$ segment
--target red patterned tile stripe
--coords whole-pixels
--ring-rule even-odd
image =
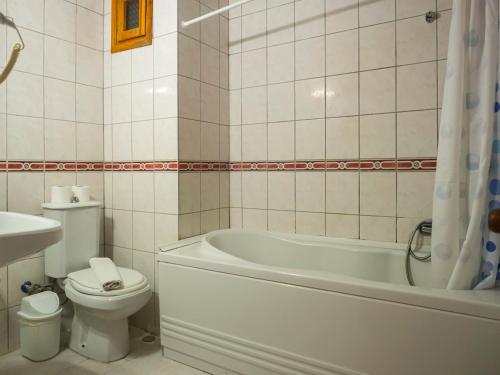
[[[436,159],[414,159],[408,160],[338,160],[316,161],[287,161],[265,162],[234,162],[230,163],[230,170],[237,171],[253,171],[266,170],[270,171],[297,170],[338,170],[342,171],[357,170],[366,170],[370,171],[383,170],[436,170]]]
[[[47,172],[82,171],[111,171],[120,172],[143,171],[253,171],[322,170],[337,170],[341,171],[358,170],[372,171],[381,170],[406,170],[411,171],[436,169],[436,159],[414,159],[396,160],[337,160],[315,161],[281,161],[259,162],[241,162],[189,161],[145,161],[123,162],[88,162],[84,161],[78,162],[46,161],[0,161],[0,171],[25,172],[38,172],[43,171]]]

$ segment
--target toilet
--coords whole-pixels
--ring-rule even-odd
[[[58,284],[64,289],[67,297],[73,303],[74,315],[71,327],[70,348],[86,357],[103,362],[111,362],[125,357],[129,351],[128,317],[140,310],[148,302],[152,294],[148,280],[140,272],[130,269],[118,267],[123,283],[123,288],[109,291],[103,291],[93,271],[89,266],[89,258],[99,257],[99,248],[100,202],[91,201],[78,203],[42,203],[44,216],[57,220],[63,225],[63,239],[45,250],[45,275],[57,279]]]

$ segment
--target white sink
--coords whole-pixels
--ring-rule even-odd
[[[21,258],[32,254],[44,249],[60,240],[62,236],[61,224],[57,221],[43,217],[12,212],[6,212],[0,211],[0,267]]]

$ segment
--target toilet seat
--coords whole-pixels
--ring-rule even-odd
[[[85,269],[70,273],[68,276],[68,280],[72,287],[77,291],[84,294],[96,296],[120,296],[128,294],[144,288],[148,285],[148,280],[139,272],[135,270],[119,267],[117,267],[123,282],[123,288],[109,291],[104,291],[91,268]]]

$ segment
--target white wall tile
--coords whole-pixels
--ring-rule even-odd
[[[298,41],[295,44],[295,79],[298,80],[325,76],[325,36]]]
[[[396,30],[394,22],[391,22],[372,26],[361,28],[359,32],[360,60],[360,69],[364,70],[381,68],[395,65],[396,61]]]
[[[296,159],[300,160],[323,159],[325,158],[325,119],[317,119],[315,120],[308,120],[296,121]]]
[[[326,50],[326,75],[333,75],[358,71],[358,29],[327,35],[325,40]]]
[[[296,211],[319,212],[325,212],[325,172],[297,172],[295,176],[296,188]]]

